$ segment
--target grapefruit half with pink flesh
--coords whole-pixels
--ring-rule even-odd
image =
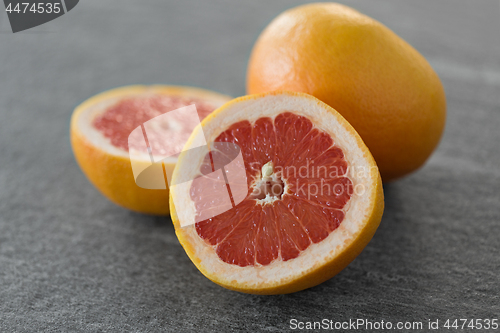
[[[150,86],[137,85],[113,89],[94,96],[76,107],[72,116],[70,128],[71,142],[75,157],[84,174],[100,192],[114,203],[137,212],[160,215],[169,214],[168,198],[170,193],[164,181],[162,189],[142,188],[136,184],[131,162],[144,168],[151,164],[151,158],[146,146],[137,141],[129,140],[130,133],[149,120],[179,108],[194,104],[201,120],[218,107],[228,101],[230,97],[207,90],[189,87],[156,85]],[[187,123],[192,120],[174,117],[170,123],[161,124],[161,131],[148,133],[149,144],[156,144],[163,154],[167,156],[184,145],[192,132]],[[174,156],[159,163],[160,172],[171,173],[178,158]],[[168,141],[159,139],[166,136],[170,137]]]
[[[183,185],[171,187],[170,205],[176,233],[187,254],[199,270],[212,281],[228,289],[257,294],[277,294],[294,292],[314,286],[332,277],[348,265],[370,241],[380,222],[384,206],[382,184],[379,171],[371,154],[353,127],[334,109],[310,95],[290,92],[275,92],[238,98],[211,113],[193,133],[183,150],[188,151],[196,147],[195,140],[201,130],[209,143],[213,141],[209,154],[180,156],[172,177],[174,183]],[[214,161],[224,159],[224,152],[217,149],[219,143],[232,143],[238,146],[243,157],[246,180],[246,192],[243,200],[236,200],[231,196],[231,208],[210,218],[203,219],[207,212],[221,205],[221,195],[206,195],[220,190],[198,179],[217,172]],[[228,195],[232,196],[232,184],[228,183]],[[231,176],[226,170],[225,180]]]

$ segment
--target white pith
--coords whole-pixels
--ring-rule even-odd
[[[282,194],[287,194],[289,187],[286,179],[282,179],[280,171],[276,172],[273,169],[273,165],[272,161],[270,161],[263,166],[260,173],[254,181],[250,185],[250,189],[254,190],[262,185],[262,183],[268,180],[276,182],[280,179],[283,183]],[[267,192],[265,198],[260,199],[256,199],[256,202],[261,205],[271,204],[277,200],[280,200],[280,198]]]
[[[177,233],[182,234],[184,241],[191,245],[194,252],[191,256],[200,260],[199,266],[201,270],[229,284],[236,284],[248,288],[279,284],[294,280],[329,261],[340,253],[359,234],[371,212],[374,192],[370,190],[376,186],[378,179],[378,171],[370,170],[364,173],[348,173],[354,186],[363,185],[366,190],[359,195],[355,192],[344,209],[346,215],[340,226],[325,239],[317,244],[312,244],[295,259],[283,261],[279,258],[268,265],[259,265],[243,267],[223,262],[216,254],[215,247],[208,244],[197,234],[194,223],[195,208],[189,194],[190,182],[178,187],[171,188],[171,194],[180,205],[175,207],[178,219],[189,226],[177,229]],[[247,120],[253,123],[262,116],[274,119],[279,113],[290,112],[307,117],[319,129],[331,135],[336,145],[342,149],[351,171],[353,166],[369,168],[372,158],[344,123],[338,121],[335,115],[319,101],[301,96],[285,94],[264,96],[256,99],[244,100],[224,107],[217,115],[217,121],[208,121],[203,124],[203,130],[208,142],[214,141],[219,134],[238,121]],[[191,160],[189,164],[179,163],[174,172],[173,178],[192,179],[199,171],[204,156],[200,156],[198,164]],[[189,141],[185,149],[191,148]]]

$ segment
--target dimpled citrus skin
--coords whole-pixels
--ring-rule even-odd
[[[169,215],[169,210],[168,204],[169,194],[168,190],[150,190],[141,188],[136,185],[134,179],[130,161],[129,159],[111,155],[93,145],[79,132],[75,130],[71,132],[71,140],[74,154],[77,161],[82,170],[87,177],[101,193],[113,202],[121,206],[132,210],[138,212],[155,215]]]
[[[436,147],[444,129],[446,114],[446,103],[445,94],[439,78],[426,60],[411,46],[382,24],[346,6],[333,3],[320,3],[301,6],[286,11],[273,20],[260,36],[251,54],[247,74],[247,90],[249,94],[280,90],[286,90],[309,93],[333,107],[347,119],[360,135],[374,156],[384,181],[390,181],[408,174],[422,166]]]

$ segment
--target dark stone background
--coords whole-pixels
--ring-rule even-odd
[[[199,86],[235,96],[244,94],[245,71],[250,49],[261,30],[278,13],[302,1],[179,1],[85,0],[63,17],[25,32],[12,34],[5,13],[0,13],[0,331],[118,331],[288,331],[290,318],[305,320],[364,318],[373,320],[410,321],[455,318],[491,318],[500,316],[500,227],[500,4],[498,0],[464,1],[362,0],[345,2],[387,25],[423,53],[443,80],[448,102],[448,124],[441,145],[423,169],[404,180],[385,186],[386,208],[381,226],[362,254],[338,276],[315,288],[290,295],[272,296],[253,296],[225,290],[206,279],[194,267],[178,243],[169,219],[135,214],[106,201],[86,179],[73,159],[68,132],[71,112],[78,103],[102,90],[134,83],[163,83]]]

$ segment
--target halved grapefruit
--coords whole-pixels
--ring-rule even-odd
[[[204,275],[214,282],[229,289],[256,294],[277,294],[294,292],[314,286],[332,277],[348,265],[370,241],[380,222],[384,207],[382,184],[379,171],[371,154],[353,127],[330,106],[307,94],[288,92],[274,92],[269,94],[251,95],[235,99],[210,114],[192,134],[183,151],[190,151],[197,146],[195,139],[202,130],[211,147],[208,154],[180,156],[172,177],[170,204],[172,218],[178,238],[191,260]],[[237,144],[241,150],[246,178],[246,194],[243,200],[236,200],[230,190],[233,184],[227,184],[233,207],[220,214],[201,220],[201,216],[220,204],[220,195],[210,195],[210,185],[196,180],[206,177],[208,171],[217,169],[214,162],[217,155],[225,155],[216,146],[221,142]],[[226,181],[232,176],[226,171]]]
[[[146,165],[152,163],[147,148],[128,140],[131,132],[146,121],[170,111],[189,105],[195,104],[200,120],[231,98],[227,96],[202,89],[188,87],[155,85],[151,86],[136,85],[113,89],[97,95],[85,101],[76,108],[72,116],[70,129],[71,141],[75,157],[83,172],[102,194],[117,204],[138,212],[161,215],[169,214],[168,187],[163,190],[142,188],[136,185],[131,165],[131,157],[134,163]],[[160,142],[166,154],[177,145],[183,146],[189,137],[191,130],[187,130],[183,124],[184,119],[180,119],[174,124],[165,124],[161,134],[172,138],[167,142]],[[164,172],[172,172],[176,161],[176,157],[163,161]],[[129,143],[134,151],[134,154],[129,154]],[[150,141],[155,139],[149,135]]]

